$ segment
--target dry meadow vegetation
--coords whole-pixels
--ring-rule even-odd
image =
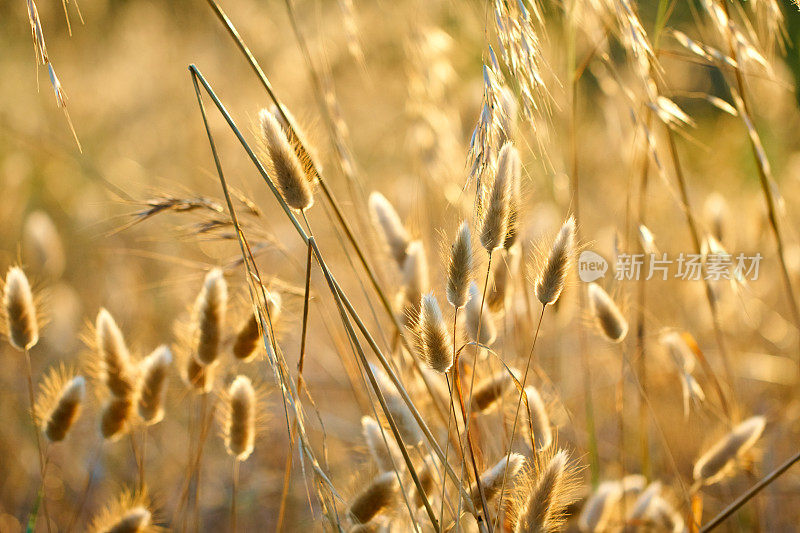
[[[4,341],[0,353],[0,532],[302,531],[449,532],[790,532],[800,519],[800,315],[800,109],[795,86],[797,7],[787,0],[383,0],[12,0],[0,3],[0,258]],[[758,272],[735,270],[739,257],[757,257]],[[609,270],[590,279],[587,258]],[[638,277],[626,266],[637,257],[645,258]],[[669,271],[649,270],[666,257]],[[684,275],[691,256],[696,276]]]

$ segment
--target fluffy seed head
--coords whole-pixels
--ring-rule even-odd
[[[763,432],[766,422],[765,418],[761,416],[754,416],[742,422],[698,459],[694,466],[693,475],[695,482],[704,485],[710,485],[722,479],[729,471],[736,459],[748,451],[757,441]]]
[[[552,305],[557,301],[564,288],[569,270],[573,262],[575,241],[575,220],[571,216],[563,225],[554,242],[547,260],[536,281],[536,296],[543,305]]]
[[[229,453],[240,461],[246,460],[253,451],[255,438],[255,414],[256,406],[255,393],[250,379],[245,376],[239,375],[233,381],[228,392],[228,407],[225,440],[226,447]]]
[[[467,304],[469,281],[472,273],[473,263],[471,236],[468,223],[465,220],[460,226],[455,240],[452,245],[448,268],[447,295],[448,302],[457,309]]]
[[[202,365],[208,365],[214,362],[218,356],[224,325],[227,302],[227,286],[221,269],[213,269],[206,275],[203,287],[195,302],[193,318],[194,344],[194,354],[198,362]]]
[[[365,524],[369,522],[379,514],[385,510],[389,509],[397,503],[397,481],[395,472],[387,472],[377,477],[360,493],[353,499],[348,508],[348,514],[356,524]]]
[[[410,243],[410,238],[397,213],[391,204],[381,193],[373,192],[369,198],[369,207],[374,223],[383,237],[387,245],[392,256],[400,268],[402,268],[406,258],[406,250]]]
[[[574,472],[566,452],[562,450],[557,452],[549,459],[540,461],[535,468],[528,471],[523,482],[518,485],[512,507],[512,513],[515,533],[541,533],[559,531],[565,519],[565,510],[574,498]]]
[[[481,381],[476,384],[472,399],[473,403],[473,409],[478,412],[484,412],[495,406],[497,402],[512,386],[513,380],[509,373],[504,369]],[[512,372],[517,372],[513,368]]]
[[[387,432],[385,442],[380,425],[376,420],[368,416],[365,416],[361,419],[363,435],[369,450],[378,467],[381,472],[393,472],[395,469],[395,465],[399,466],[404,464],[399,450],[391,434]]]
[[[38,342],[39,332],[35,306],[30,285],[26,276],[21,268],[15,266],[10,268],[6,276],[3,299],[3,303],[9,340],[12,346],[21,351],[30,349]]]
[[[628,329],[628,323],[613,300],[600,286],[595,283],[590,283],[588,287],[588,293],[590,306],[592,313],[599,328],[608,340],[612,342],[621,342],[626,336]]]
[[[63,440],[79,416],[85,395],[85,379],[81,376],[75,376],[63,367],[52,369],[43,380],[34,410],[36,418],[48,440],[52,442],[58,442]]]
[[[286,202],[290,207],[301,211],[310,208],[313,203],[313,195],[310,183],[306,177],[305,171],[303,166],[279,123],[271,113],[262,111],[260,118],[262,133],[264,137],[270,170]]]
[[[157,348],[142,361],[138,386],[137,403],[138,413],[141,419],[148,425],[156,424],[164,417],[164,398],[166,391],[167,372],[172,361],[172,355],[168,346],[162,345]]]
[[[127,429],[133,410],[133,402],[131,397],[121,397],[112,396],[105,404],[101,412],[100,428],[103,438],[112,441],[118,440],[124,433]]]
[[[147,498],[143,494],[135,495],[125,490],[121,495],[103,510],[93,519],[89,529],[90,533],[142,533],[155,530],[151,525],[152,515],[148,508]]]
[[[256,354],[258,349],[262,342],[262,339],[259,327],[259,316],[255,313],[249,313],[248,317],[240,327],[235,338],[232,350],[234,356],[238,359],[246,362],[252,360]],[[279,293],[270,293],[268,296],[268,308],[270,319],[274,324],[279,318],[281,307],[281,299]]]
[[[96,331],[96,347],[98,354],[100,375],[102,380],[112,394],[119,398],[126,398],[131,396],[134,390],[134,370],[131,365],[129,352],[122,333],[110,313],[102,307],[97,316],[95,327]]]
[[[24,224],[24,231],[23,249],[26,262],[31,264],[35,271],[46,275],[52,279],[56,279],[62,274],[65,264],[64,248],[56,226],[51,218],[43,211],[33,211],[27,217]]]
[[[405,324],[410,327],[414,327],[420,314],[420,305],[423,294],[428,291],[429,283],[428,265],[424,248],[422,241],[414,241],[408,246],[407,255],[403,267],[402,313]]]
[[[215,372],[219,362],[213,363],[209,365],[200,365],[193,356],[187,357],[182,366],[182,376],[185,383],[198,394],[205,394],[209,392],[213,389]]]
[[[466,332],[470,340],[479,342],[481,345],[489,346],[496,340],[497,332],[492,314],[487,305],[484,305],[481,313],[481,305],[482,295],[475,282],[471,282],[469,288],[470,298],[466,306]],[[480,322],[480,336],[478,331]]]
[[[276,105],[272,105],[269,110],[263,108],[259,117],[264,113],[269,113],[279,122],[286,137],[293,149],[302,166],[307,180],[311,183],[318,179],[318,175],[315,169],[314,162],[315,157],[311,145],[304,134],[299,128],[298,124],[288,109],[284,107],[283,111],[292,122],[293,126],[292,128],[281,114]]]
[[[519,165],[519,155],[517,151],[510,143],[506,143],[501,149],[498,157],[497,170],[484,215],[482,221],[480,240],[485,249],[490,252],[499,247],[503,246],[508,222],[509,206],[509,192],[513,169]]]
[[[438,372],[444,373],[448,371],[453,363],[453,346],[437,300],[433,293],[428,293],[422,298],[420,324],[420,338],[423,358],[430,368]]]
[[[481,484],[487,503],[500,494],[505,479],[506,493],[509,493],[509,487],[512,487],[514,480],[525,464],[525,459],[521,454],[515,453],[511,453],[500,460],[494,465],[483,473],[480,478]],[[480,508],[481,502],[480,495],[477,484],[473,484],[470,489],[470,495],[475,506]]]
[[[530,443],[530,429],[532,428],[534,438],[531,447],[538,453],[545,451],[552,445],[553,441],[552,431],[550,421],[546,407],[537,389],[532,386],[527,386],[525,391],[528,402],[528,419],[529,425],[526,429],[525,433]]]

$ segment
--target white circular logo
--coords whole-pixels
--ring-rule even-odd
[[[608,262],[601,256],[595,252],[586,250],[581,253],[578,260],[578,274],[580,279],[584,282],[593,282],[600,278],[604,277],[608,269]]]

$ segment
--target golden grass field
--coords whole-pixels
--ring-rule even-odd
[[[0,229],[4,338],[0,358],[0,532],[241,531],[792,532],[800,521],[800,371],[800,150],[795,38],[798,7],[787,0],[621,0],[359,1],[145,0],[14,0],[0,4]]]

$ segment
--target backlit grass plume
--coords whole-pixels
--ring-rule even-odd
[[[528,403],[528,418],[529,424],[526,428],[525,434],[530,438],[530,428],[533,427],[533,441],[530,446],[538,453],[545,451],[550,447],[553,442],[553,435],[549,416],[545,405],[537,389],[532,386],[527,386],[525,390]]]
[[[515,487],[511,513],[514,533],[542,533],[560,530],[565,520],[566,508],[574,500],[576,484],[574,467],[570,462],[567,452],[562,449],[550,456],[542,458],[524,474],[521,482]]]
[[[557,301],[565,286],[569,270],[574,260],[575,236],[575,219],[571,216],[563,225],[555,239],[548,257],[537,278],[535,290],[537,299],[544,305],[552,305]]]
[[[164,417],[164,398],[166,391],[168,369],[172,362],[172,355],[168,346],[162,345],[157,348],[142,361],[137,394],[137,407],[140,418],[148,425],[156,424]]]
[[[110,441],[116,441],[127,431],[133,412],[133,399],[130,397],[117,397],[112,395],[105,403],[102,408],[100,415],[100,431],[103,438]]]
[[[397,213],[389,201],[381,193],[375,192],[371,192],[369,199],[369,205],[370,211],[373,221],[383,238],[388,248],[391,255],[394,259],[399,267],[402,268],[406,258],[406,251],[410,242],[410,238]]]
[[[192,324],[194,340],[194,354],[199,364],[208,365],[216,361],[220,351],[220,345],[224,326],[227,303],[227,286],[221,269],[213,269],[206,275],[203,286],[195,301]]]
[[[59,366],[50,370],[40,386],[40,390],[35,407],[36,419],[45,435],[50,442],[59,442],[63,440],[80,415],[85,395],[85,377],[77,376],[63,366]]]
[[[9,269],[6,276],[3,295],[3,303],[8,337],[12,346],[21,351],[30,350],[39,340],[39,330],[33,296],[29,282],[21,268],[14,266]]]
[[[596,324],[605,337],[612,342],[621,342],[626,336],[628,329],[628,324],[626,320],[615,303],[602,287],[594,283],[590,283],[588,287],[588,292],[590,308],[595,319]]]
[[[240,327],[234,339],[232,351],[235,357],[240,360],[245,362],[250,361],[254,358],[259,348],[263,343],[259,326],[259,312],[248,312],[248,317]],[[274,324],[278,319],[281,309],[281,299],[279,293],[269,293],[268,298],[268,310],[270,319]]]
[[[388,472],[378,476],[362,491],[353,498],[347,509],[347,513],[355,524],[367,524],[377,516],[383,512],[390,509],[398,503],[398,487],[396,474],[392,472]]]
[[[401,296],[402,300],[401,308],[403,320],[408,327],[415,327],[420,314],[420,307],[423,294],[429,290],[429,276],[428,265],[424,247],[421,241],[412,241],[407,250],[407,255],[403,265],[403,288]]]
[[[503,488],[504,478],[505,477],[506,488],[513,486],[514,480],[525,464],[525,458],[520,454],[516,453],[512,453],[501,459],[490,468],[481,474],[480,478],[483,491],[487,502],[492,500],[499,495]],[[471,497],[476,508],[480,508],[481,500],[477,484],[473,484],[470,490]]]
[[[368,448],[378,468],[382,472],[392,472],[397,467],[404,464],[402,456],[390,431],[382,432],[380,424],[374,419],[368,416],[364,416],[361,420],[363,435]],[[384,440],[384,435],[385,433],[386,439]]]
[[[471,235],[468,223],[464,221],[459,227],[456,237],[452,245],[448,264],[447,295],[448,302],[457,309],[465,306],[468,300],[468,292],[473,266]]]
[[[432,292],[422,297],[419,333],[422,356],[429,367],[437,372],[446,373],[453,364],[453,347],[438,302]]]
[[[262,111],[259,118],[268,158],[268,165],[271,176],[276,182],[286,203],[292,208],[300,211],[304,211],[312,206],[314,201],[311,183],[307,178],[304,167],[281,126],[272,113],[266,111]]]
[[[495,178],[483,216],[481,224],[480,241],[485,249],[490,252],[504,244],[508,222],[510,187],[513,173],[520,165],[518,152],[510,143],[506,143],[499,152]]]
[[[106,309],[101,308],[97,316],[95,327],[96,339],[95,343],[98,356],[99,375],[101,379],[113,395],[119,398],[129,398],[134,391],[134,369],[131,364],[129,352],[122,333],[112,316]]]
[[[230,454],[240,461],[246,460],[254,450],[255,436],[256,406],[256,396],[250,379],[240,374],[233,381],[228,389],[224,432],[226,448]]]
[[[92,533],[152,533],[158,530],[152,523],[153,516],[149,508],[148,498],[143,494],[135,494],[126,490],[98,514],[91,522],[88,530]]]
[[[475,387],[472,400],[473,402],[473,409],[478,412],[484,412],[495,406],[505,393],[513,387],[514,383],[512,378],[507,370],[504,369],[478,382]]]
[[[696,485],[700,486],[713,484],[725,477],[734,465],[736,460],[753,447],[763,432],[766,422],[765,418],[761,416],[754,416],[742,422],[735,427],[697,460],[693,470],[693,476]]]

